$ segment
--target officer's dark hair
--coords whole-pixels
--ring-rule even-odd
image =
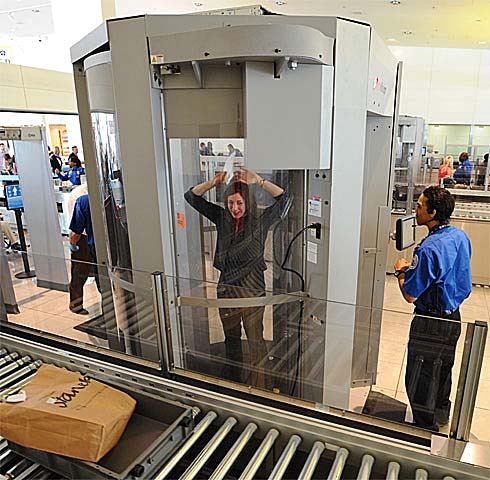
[[[468,152],[462,152],[461,154],[460,152],[459,159],[460,163],[464,162],[464,161],[468,160],[469,156]]]
[[[427,200],[427,212],[431,214],[436,211],[434,219],[440,222],[448,221],[455,207],[455,199],[447,189],[436,186],[430,186],[424,190],[423,194]]]
[[[489,157],[489,153],[486,153],[483,158],[484,158],[484,163],[488,163]]]

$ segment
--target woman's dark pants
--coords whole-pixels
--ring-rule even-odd
[[[242,307],[238,308],[220,308],[219,313],[225,336],[225,348],[227,363],[224,374],[225,377],[233,381],[242,382],[261,388],[267,388],[264,362],[267,356],[267,349],[263,334],[263,318],[265,307]],[[232,285],[223,282],[223,275],[220,279],[217,294],[218,298],[245,298],[265,296],[264,272],[253,272]],[[241,327],[242,321],[247,338],[249,350],[249,360],[248,365],[244,365],[243,351],[241,337]],[[248,379],[242,379],[242,370],[249,372]]]

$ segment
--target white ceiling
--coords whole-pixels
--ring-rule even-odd
[[[199,0],[0,0],[0,47],[6,49],[13,63],[51,69],[71,71],[68,48],[100,23],[104,11],[115,11],[118,17],[146,13],[166,13],[170,14],[198,12],[207,10],[261,4],[268,10],[285,15],[333,15],[356,19],[372,24],[384,40],[393,47],[404,46],[444,47],[482,49],[490,50],[490,0],[399,0],[399,5],[393,5],[390,0],[284,0],[284,4],[275,0]],[[413,32],[408,35],[402,32]]]
[[[278,5],[275,0],[264,0],[260,2],[237,0],[115,0],[117,16],[125,16],[144,13],[182,13],[193,12],[244,5],[262,4],[267,9],[277,13],[293,15],[334,15],[356,19],[372,24],[386,42],[395,45],[467,48],[490,48],[490,0],[399,0],[399,5],[394,5],[388,0],[285,0],[284,5]],[[402,32],[413,32],[408,35]]]

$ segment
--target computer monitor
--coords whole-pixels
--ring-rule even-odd
[[[23,209],[23,200],[20,185],[18,184],[13,184],[11,185],[4,185],[4,193],[6,200],[7,205],[7,209],[12,210]]]
[[[416,229],[415,231],[416,224],[415,215],[411,215],[396,220],[396,230],[395,235],[396,247],[398,251],[404,250],[412,246],[416,243]]]

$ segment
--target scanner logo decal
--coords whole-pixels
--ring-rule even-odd
[[[375,90],[379,90],[382,94],[386,94],[387,88],[386,86],[381,80],[378,76],[376,76],[373,83],[373,89]]]

